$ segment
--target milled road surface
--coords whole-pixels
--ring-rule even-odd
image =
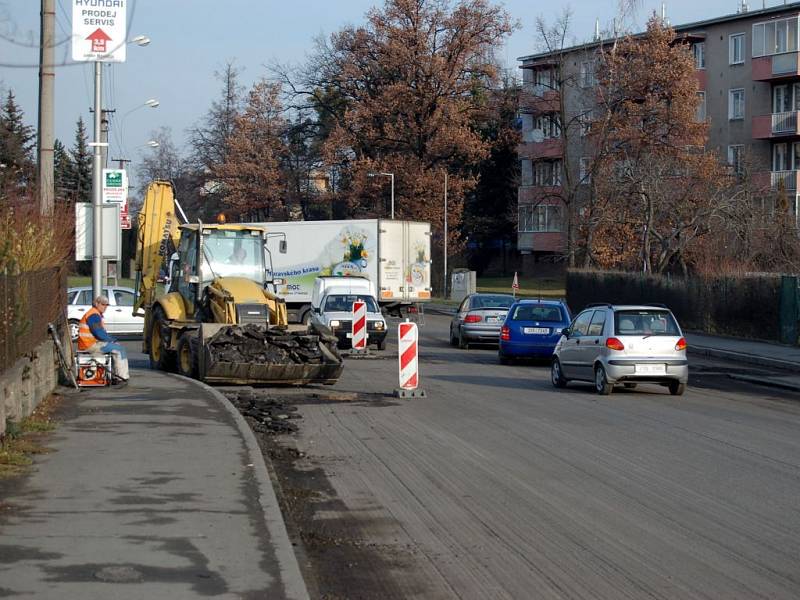
[[[304,494],[305,502],[289,502],[288,526],[303,542],[301,561],[312,596],[335,598],[611,598],[748,598],[800,598],[800,403],[797,395],[725,379],[724,370],[735,367],[705,363],[683,397],[671,397],[664,388],[645,386],[599,398],[588,385],[570,385],[565,391],[551,388],[547,367],[534,365],[499,366],[495,349],[459,350],[447,346],[447,317],[429,315],[422,331],[420,370],[427,399],[398,400],[385,396],[397,385],[396,347],[390,344],[386,360],[350,361],[335,391],[365,393],[358,402],[325,401],[324,394],[301,405],[300,434],[279,443],[292,448],[292,470],[281,474],[283,493],[295,499]]]

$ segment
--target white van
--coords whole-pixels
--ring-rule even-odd
[[[312,295],[312,322],[328,327],[337,336],[340,348],[352,347],[352,305],[357,300],[365,302],[367,310],[367,345],[375,345],[380,351],[386,347],[387,326],[376,300],[374,283],[368,279],[356,276],[323,276],[316,279]]]

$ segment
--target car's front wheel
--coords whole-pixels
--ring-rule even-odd
[[[598,365],[595,369],[595,388],[598,394],[603,395],[609,395],[613,389],[613,385],[608,382],[606,373],[604,368],[602,365]]]
[[[566,387],[567,383],[567,379],[563,376],[563,372],[559,361],[556,357],[551,363],[551,382],[554,387],[558,388],[562,388]]]

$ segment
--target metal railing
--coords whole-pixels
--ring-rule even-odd
[[[788,112],[772,113],[772,134],[793,133],[797,133],[797,111],[790,111]]]
[[[19,358],[32,351],[48,337],[47,324],[51,323],[63,325],[66,320],[66,273],[64,269],[53,268],[39,271],[11,275],[0,272],[0,373],[12,366]]]
[[[790,170],[786,171],[771,171],[771,186],[776,189],[782,181],[784,190],[796,190],[797,188],[798,170]]]

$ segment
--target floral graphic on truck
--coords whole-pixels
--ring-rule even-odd
[[[329,243],[324,256],[320,258],[322,265],[320,275],[340,275],[359,274],[366,271],[371,257],[374,252],[373,245],[368,233],[363,229],[351,227],[343,228],[339,238]]]
[[[427,279],[429,259],[427,255],[425,243],[421,242],[417,242],[414,246],[413,251],[413,255],[410,259],[411,264],[406,268],[405,281],[415,287],[427,287]]]

